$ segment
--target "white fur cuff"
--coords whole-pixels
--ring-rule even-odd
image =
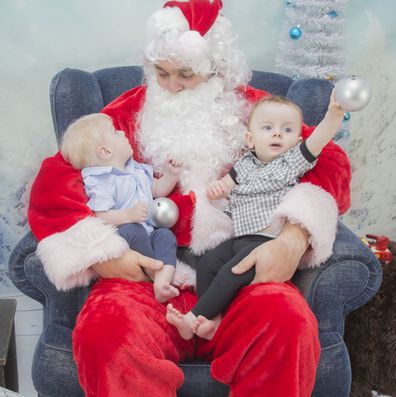
[[[88,285],[91,280],[96,277],[96,273],[90,268],[91,265],[121,256],[128,248],[127,242],[117,234],[115,227],[104,223],[101,219],[93,217],[87,217],[63,232],[56,233],[40,241],[36,253],[42,262],[46,273],[49,279],[55,286],[59,290],[67,290],[75,287]]]
[[[327,192],[321,188],[310,183],[301,183],[287,193],[273,215],[271,224],[278,234],[282,229],[285,221],[303,226],[311,235],[309,242],[311,247],[303,257],[300,262],[299,268],[314,267],[318,266],[331,256],[337,227],[338,209],[334,198]]]

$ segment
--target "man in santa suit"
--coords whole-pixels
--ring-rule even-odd
[[[313,389],[320,350],[316,320],[299,291],[289,281],[297,267],[318,266],[331,255],[338,213],[346,210],[349,204],[350,164],[341,150],[331,142],[322,152],[314,169],[305,175],[301,183],[288,193],[274,215],[273,224],[277,227],[278,237],[254,250],[238,267],[239,273],[255,265],[256,277],[252,285],[243,289],[224,314],[224,318],[212,341],[184,341],[165,318],[166,306],[155,301],[152,287],[141,268],[157,269],[162,265],[131,250],[113,227],[96,218],[87,206],[80,172],[74,169],[58,154],[44,161],[32,189],[28,220],[33,232],[40,241],[37,252],[51,281],[62,290],[84,285],[98,278],[78,318],[73,335],[73,349],[81,385],[87,396],[174,396],[184,379],[177,362],[195,355],[212,361],[213,378],[230,385],[232,397],[263,396],[308,397]],[[207,200],[205,185],[224,174],[242,153],[246,117],[252,102],[268,94],[247,86],[250,76],[243,54],[236,48],[229,21],[219,13],[221,0],[191,0],[187,2],[171,1],[150,17],[147,26],[147,40],[144,56],[146,83],[125,93],[102,110],[112,118],[116,128],[124,130],[133,148],[136,159],[152,163],[156,172],[160,175],[167,158],[175,158],[184,162],[179,187],[171,196],[180,208],[180,218],[174,229],[179,245],[187,247],[199,255],[231,236],[231,222],[222,211],[226,203]],[[171,303],[182,312],[187,312],[197,299],[190,291],[182,291]],[[303,138],[314,129],[303,125]]]

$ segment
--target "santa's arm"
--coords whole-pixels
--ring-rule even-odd
[[[287,193],[282,202],[274,212],[271,225],[274,231],[281,233],[280,236],[286,244],[293,239],[292,235],[296,229],[288,230],[284,231],[284,226],[288,224],[297,225],[306,232],[307,240],[307,249],[301,254],[297,263],[300,268],[318,266],[331,256],[337,227],[338,211],[334,198],[327,192],[318,186],[308,183],[301,183]]]
[[[263,282],[284,282],[290,280],[293,276],[297,268],[301,258],[308,247],[309,234],[307,230],[297,224],[285,223],[281,232],[278,237],[257,247],[246,257],[231,270],[236,274],[242,274],[255,266],[255,277],[252,283]]]
[[[36,253],[42,262],[46,273],[50,281],[60,290],[66,290],[78,286],[88,285],[91,280],[97,277],[97,273],[90,267],[94,264],[106,262],[107,260],[120,257],[129,250],[127,243],[118,235],[114,226],[107,224],[95,216],[86,204],[87,200],[80,171],[76,170],[58,153],[44,161],[32,187],[29,204],[28,219],[32,232],[39,241]]]

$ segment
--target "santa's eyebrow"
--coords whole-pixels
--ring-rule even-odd
[[[158,70],[163,72],[169,74],[169,73],[159,66],[155,64],[154,67]]]
[[[179,74],[187,73],[191,73],[193,75],[195,74],[192,68],[188,67],[186,68],[178,69],[177,72]],[[154,65],[154,66],[157,70],[167,74],[169,75],[170,74],[169,72],[165,70],[161,67],[155,64]]]

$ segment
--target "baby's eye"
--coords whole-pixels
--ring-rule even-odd
[[[292,128],[288,127],[286,127],[285,130],[286,133],[288,133],[292,132]]]
[[[261,128],[266,131],[271,131],[272,127],[269,125],[265,125]]]

